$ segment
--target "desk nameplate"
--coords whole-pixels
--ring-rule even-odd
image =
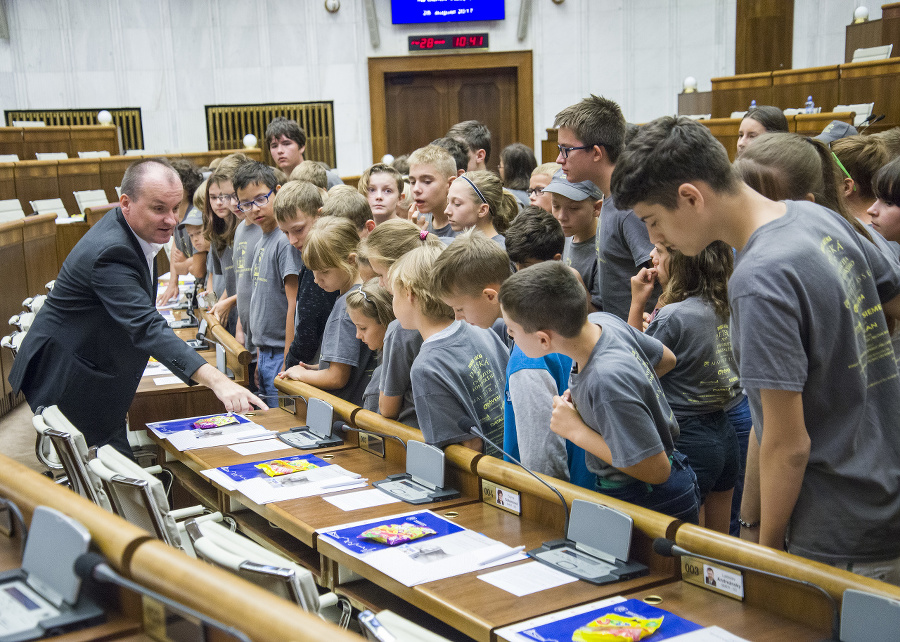
[[[744,597],[743,573],[735,569],[690,556],[683,556],[681,559],[682,579],[687,582],[736,600],[743,601]]]
[[[482,493],[482,501],[490,505],[511,513],[515,515],[521,515],[521,504],[519,492],[504,486],[495,483],[486,479],[481,479]]]

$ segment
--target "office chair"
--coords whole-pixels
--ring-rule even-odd
[[[187,520],[186,531],[192,543],[198,558],[231,572],[281,597],[298,605],[307,612],[314,613],[326,620],[333,621],[346,628],[350,618],[350,604],[333,593],[319,594],[312,574],[289,559],[262,546],[240,534],[232,532],[217,523]],[[340,616],[334,613],[339,605]]]
[[[207,509],[200,505],[174,510],[170,509],[165,485],[152,472],[162,472],[160,467],[143,468],[108,445],[95,449],[95,456],[88,461],[88,467],[100,480],[110,499],[112,511],[124,519],[148,531],[171,546],[184,550],[190,556],[194,556],[189,538],[184,537],[184,519],[193,518],[203,521],[207,520],[220,521],[224,518],[220,512],[205,514]]]
[[[382,610],[376,614],[367,610],[359,614],[360,626],[366,638],[374,642],[383,642],[390,639],[396,640],[396,642],[447,642],[447,638],[439,635],[404,618],[389,610]],[[374,624],[374,619],[380,627]]]

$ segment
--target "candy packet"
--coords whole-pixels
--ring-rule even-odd
[[[424,537],[436,534],[436,531],[430,528],[403,523],[405,524],[390,524],[377,526],[367,530],[357,536],[358,539],[366,539],[392,546],[409,542]]]
[[[270,477],[275,477],[310,470],[318,467],[317,465],[306,460],[300,459],[292,461],[280,460],[275,460],[255,465]]]
[[[217,416],[202,418],[192,423],[195,428],[203,430],[223,427],[238,424],[239,422],[235,416],[231,415],[215,415]]]
[[[572,637],[573,642],[635,642],[653,634],[661,625],[664,618],[639,618],[623,616],[611,613],[602,616],[575,631]]]

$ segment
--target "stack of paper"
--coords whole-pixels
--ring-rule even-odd
[[[240,415],[234,414],[223,414],[172,420],[168,421],[148,423],[146,427],[159,437],[168,440],[177,450],[182,451],[238,443],[256,436],[266,435],[270,431]],[[195,421],[228,415],[238,423],[220,428],[202,430],[194,427]]]
[[[318,495],[366,486],[368,480],[335,464],[330,464],[314,455],[308,454],[221,467],[200,472],[227,490],[238,491],[257,504],[262,504]],[[271,477],[262,466],[273,462],[286,464],[307,469],[299,472]]]
[[[347,553],[407,586],[443,579],[527,558],[521,551],[464,528],[430,511],[420,511],[397,515],[392,517],[353,523],[341,527],[319,530],[319,537],[323,538]],[[436,533],[408,543],[392,546],[359,538],[361,534],[376,526],[405,524],[433,529]]]

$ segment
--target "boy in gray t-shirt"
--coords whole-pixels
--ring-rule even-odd
[[[244,336],[244,345],[251,353],[255,353],[250,334],[249,318],[250,302],[252,291],[252,267],[257,245],[262,235],[260,227],[248,221],[244,220],[238,224],[235,230],[233,257],[235,280],[235,293],[237,297],[236,304],[239,322]]]
[[[411,367],[420,350],[423,341],[420,333],[416,330],[405,330],[396,319],[389,324],[385,334],[380,367],[380,401],[376,401],[376,413],[381,409],[383,416],[395,419],[400,422],[419,429],[412,392]],[[399,411],[388,414],[386,410],[394,410],[399,402]]]
[[[565,354],[575,362],[566,394],[554,398],[550,429],[584,449],[588,470],[597,475],[597,491],[696,524],[699,513],[699,493],[695,477],[684,457],[673,448],[679,428],[662,392],[658,377],[675,366],[675,356],[657,340],[638,332],[613,315],[598,312],[587,316],[582,286],[575,274],[561,263],[548,261],[518,272],[505,282],[499,294],[504,318],[518,347],[531,359],[554,353]]]
[[[653,240],[694,256],[716,239],[738,249],[738,260],[729,284],[732,344],[741,379],[750,399],[755,437],[750,438],[741,516],[742,537],[892,583],[900,583],[900,436],[896,423],[900,408],[900,379],[892,354],[885,316],[900,318],[900,277],[877,247],[834,212],[808,202],[772,202],[736,178],[724,149],[704,126],[684,118],[665,117],[643,126],[617,166],[612,189],[620,205],[631,207],[647,225]]]
[[[333,363],[342,363],[351,367],[350,375],[346,384],[342,388],[328,390],[329,393],[358,405],[362,405],[364,393],[376,367],[376,354],[363,342],[356,337],[358,331],[347,313],[346,298],[349,293],[359,289],[360,285],[354,285],[351,289],[337,299],[326,324],[322,340],[319,370],[325,370]]]

